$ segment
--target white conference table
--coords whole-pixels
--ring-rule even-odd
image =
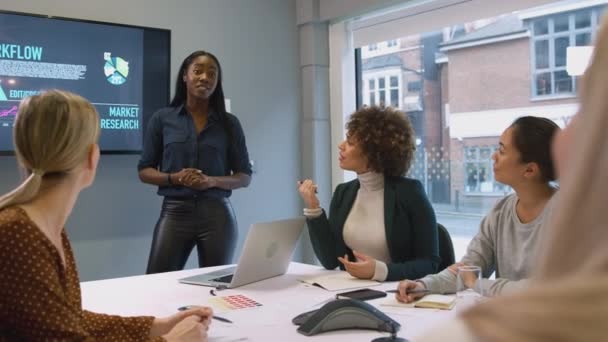
[[[231,320],[233,324],[223,323],[217,320],[213,320],[209,334],[211,341],[370,341],[378,337],[390,336],[386,333],[366,330],[346,330],[330,332],[309,337],[296,332],[297,326],[292,324],[291,319],[300,313],[320,308],[325,301],[335,297],[336,292],[332,292],[297,281],[302,277],[329,274],[323,267],[293,262],[290,266],[286,274],[233,289],[216,291],[217,296],[236,295],[246,295],[263,305],[258,307],[216,313]],[[84,308],[95,312],[131,316],[141,315],[166,316],[176,313],[176,308],[187,305],[207,305],[207,300],[211,298],[210,287],[182,284],[177,281],[179,278],[208,272],[225,266],[215,267],[87,282],[81,283]],[[367,301],[401,324],[398,336],[411,339],[444,320],[454,316],[458,310],[458,305],[451,311],[394,307],[380,305],[386,298]],[[396,289],[396,282],[388,282],[372,288],[382,290]]]

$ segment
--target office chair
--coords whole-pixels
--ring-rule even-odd
[[[455,254],[452,241],[449,233],[443,225],[438,223],[438,231],[439,249],[439,253],[441,260],[438,271],[442,271],[449,266],[455,263]]]

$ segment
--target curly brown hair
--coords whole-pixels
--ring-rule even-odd
[[[415,133],[410,121],[404,112],[388,107],[366,106],[353,113],[346,125],[348,136],[354,138],[358,143],[363,153],[367,157],[370,169],[375,172],[382,173],[386,176],[402,176],[409,170],[414,156],[415,146]]]

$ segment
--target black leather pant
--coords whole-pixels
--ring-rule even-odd
[[[166,197],[163,202],[160,217],[156,224],[146,274],[182,270],[194,246],[196,245],[198,254],[199,267],[222,265],[232,263],[232,258],[238,234],[236,219],[229,199],[205,197],[193,199],[179,199]]]

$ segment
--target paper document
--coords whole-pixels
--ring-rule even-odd
[[[423,297],[417,301],[410,303],[404,303],[400,302],[395,298],[391,296],[387,297],[385,301],[379,304],[382,306],[405,307],[408,308],[416,307],[414,308],[429,308],[445,310],[451,310],[454,306],[456,301],[456,297],[449,295],[431,294]]]
[[[354,277],[344,271],[345,272],[333,273],[327,275],[307,277],[299,279],[300,281],[323,288],[329,291],[334,291],[381,285],[380,282],[372,280],[360,279]]]

